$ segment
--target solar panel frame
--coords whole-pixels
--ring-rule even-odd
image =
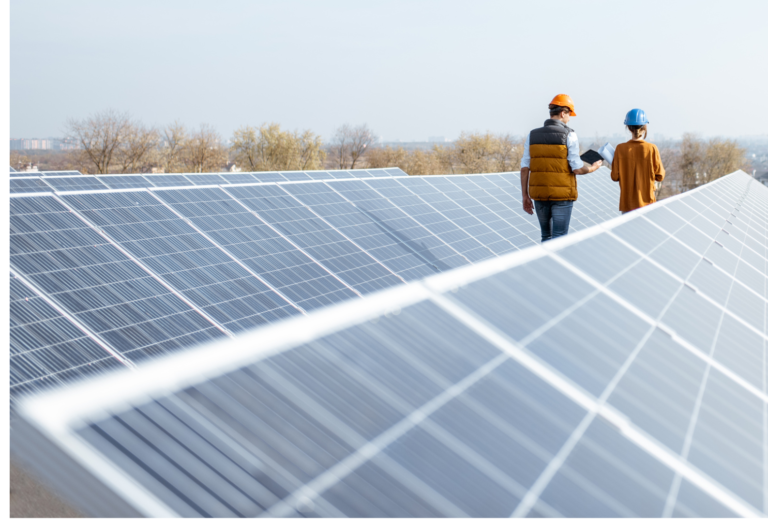
[[[768,396],[763,388],[756,387],[697,347],[663,321],[666,313],[661,313],[654,319],[609,288],[611,282],[642,262],[654,262],[645,252],[627,242],[627,234],[613,234],[632,223],[641,223],[647,231],[658,230],[668,236],[655,244],[656,248],[671,238],[647,216],[675,201],[683,201],[686,194],[596,227],[515,254],[429,278],[417,285],[401,286],[378,294],[375,299],[345,304],[324,310],[302,320],[270,327],[233,342],[229,352],[200,348],[188,359],[184,376],[168,387],[151,376],[161,376],[176,363],[172,358],[145,369],[140,392],[126,385],[138,379],[135,376],[115,376],[127,386],[112,387],[105,398],[91,393],[98,385],[67,391],[69,397],[27,403],[26,413],[43,432],[78,456],[101,460],[92,449],[81,446],[82,436],[77,435],[83,424],[99,425],[122,412],[127,414],[153,398],[175,397],[176,391],[193,391],[197,402],[220,397],[217,404],[231,410],[237,403],[233,399],[213,395],[215,390],[204,383],[225,375],[238,376],[239,370],[249,365],[262,365],[249,371],[318,419],[327,418],[326,427],[330,427],[341,440],[354,441],[354,434],[338,418],[341,411],[329,418],[328,405],[320,413],[317,402],[326,397],[318,390],[308,397],[298,382],[289,387],[284,374],[279,378],[273,373],[283,367],[288,354],[296,357],[313,352],[302,349],[312,339],[320,352],[343,346],[339,340],[329,345],[322,341],[352,329],[392,338],[389,347],[396,348],[418,334],[413,325],[429,330],[432,322],[414,315],[414,305],[432,303],[453,317],[454,322],[478,334],[499,351],[475,362],[471,375],[478,379],[463,381],[462,386],[446,388],[434,401],[413,412],[366,444],[355,444],[357,451],[337,463],[325,466],[326,472],[301,482],[305,486],[293,488],[291,495],[270,507],[269,515],[350,514],[351,506],[344,505],[345,512],[334,512],[334,504],[325,497],[352,471],[363,471],[362,463],[379,466],[379,474],[388,473],[430,506],[449,511],[441,515],[478,514],[484,505],[468,505],[470,501],[457,490],[449,491],[451,475],[446,472],[426,479],[417,468],[405,473],[403,468],[418,459],[435,464],[440,455],[433,455],[450,441],[434,424],[431,414],[454,398],[464,398],[466,391],[484,376],[498,376],[502,364],[509,363],[546,384],[548,393],[563,397],[580,406],[582,421],[524,493],[497,472],[499,464],[469,453],[465,447],[451,442],[449,461],[456,460],[455,452],[469,460],[476,469],[461,469],[467,472],[456,477],[469,479],[488,493],[491,489],[506,488],[506,495],[520,500],[511,515],[590,515],[567,503],[580,500],[602,511],[599,515],[647,515],[649,507],[666,515],[720,515],[760,516],[766,509],[748,495],[748,490],[722,475],[711,477],[697,463],[713,470],[699,455],[693,455],[693,463],[686,459],[686,454],[671,450],[645,430],[650,427],[641,418],[626,416],[611,403],[613,391],[621,389],[624,378],[639,368],[634,365],[652,334],[699,366],[706,364],[711,370],[712,389],[704,378],[700,385],[692,381],[704,394],[698,394],[710,439],[730,426],[720,423],[711,425],[714,415],[742,415],[742,420],[762,416],[765,424]],[[614,370],[605,374],[610,381],[601,395],[577,385],[576,368],[553,368],[554,361],[538,349],[525,348],[589,305],[596,296],[607,297],[622,314],[630,313],[643,324],[646,333],[624,358],[612,363]],[[486,315],[479,307],[493,307],[493,302],[483,303],[483,298],[495,293],[498,298],[512,276],[529,287],[541,263],[558,265],[585,286],[579,294],[560,287],[568,300],[549,300],[550,313],[538,315],[537,323],[516,322],[526,329],[515,334],[503,334],[512,327],[499,314],[515,314],[509,300],[506,309],[495,308],[497,318]],[[605,260],[613,272],[598,272],[594,276],[584,271],[589,265],[573,265],[580,260],[567,253],[585,241],[618,241],[634,254],[632,266],[616,269],[623,261]],[[384,455],[379,451],[392,442],[407,434],[425,441],[424,430],[442,443],[408,443],[412,451],[420,447],[422,455],[410,454],[405,462],[394,446]],[[741,394],[742,399],[731,401],[728,405],[739,405],[738,412],[724,411],[708,398]],[[716,187],[735,190],[744,185],[742,173],[718,182]],[[744,419],[743,403],[760,399],[763,412]],[[108,476],[102,476],[112,487],[112,495],[127,500],[137,493],[129,493]],[[443,332],[446,342],[458,337],[443,319],[435,324],[435,332]],[[680,371],[684,366],[646,365],[652,372]],[[666,496],[664,491],[653,492],[654,485],[661,481],[666,486],[674,475],[673,486]],[[667,270],[679,283],[677,294],[691,289],[685,285],[685,278]],[[358,474],[345,483],[347,491],[364,478]],[[574,347],[580,354],[591,349],[589,345]],[[237,348],[260,346],[249,354]],[[752,218],[765,223],[766,218],[752,212]],[[427,422],[419,432],[412,430],[417,423]],[[23,434],[38,434],[27,425]],[[72,399],[86,398],[90,406]],[[447,373],[452,367],[433,367]],[[79,495],[81,500],[89,496],[84,489]],[[564,496],[564,492],[578,492],[578,496]],[[684,227],[686,220],[678,221],[678,230]],[[720,311],[721,319],[728,315],[724,307]],[[147,430],[132,421],[135,430]],[[494,486],[487,481],[490,476],[498,483]],[[494,505],[494,515],[504,506]],[[158,499],[143,491],[156,504]],[[763,333],[763,351],[768,337]],[[757,444],[765,450],[765,439]],[[248,385],[242,376],[237,383]],[[479,469],[486,475],[474,477]],[[516,291],[522,299],[526,291]],[[657,417],[661,411],[648,411]],[[601,469],[607,462],[613,468]],[[661,353],[670,352],[659,345]],[[372,478],[369,466],[366,478]],[[669,300],[667,307],[671,306],[675,298]]]

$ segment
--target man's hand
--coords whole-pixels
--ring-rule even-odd
[[[523,210],[532,216],[533,212],[533,203],[530,197],[526,195],[524,196],[523,197]]]
[[[602,160],[599,160],[590,165],[584,161],[584,166],[580,168],[573,171],[574,174],[579,175],[591,173],[593,172],[602,166]]]

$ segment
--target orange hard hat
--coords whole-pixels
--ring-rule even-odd
[[[569,95],[563,94],[557,94],[550,103],[550,105],[554,105],[568,107],[572,116],[576,116],[576,114],[573,101]]]

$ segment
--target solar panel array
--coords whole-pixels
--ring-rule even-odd
[[[12,167],[10,167],[10,171],[8,172],[12,173],[16,173],[18,171]]]
[[[60,323],[69,323],[75,345],[84,335],[90,339],[82,357],[53,357],[64,341],[46,336],[47,322],[22,320],[12,339],[12,398],[101,369],[106,358],[114,358],[117,364],[133,366],[150,358],[219,338],[236,336],[243,331],[325,306],[537,244],[539,232],[533,218],[521,211],[518,173],[484,175],[331,179],[252,184],[109,189],[91,185],[101,183],[97,177],[44,178],[59,190],[11,195],[11,276],[33,295],[42,296],[61,314]],[[616,215],[617,188],[605,170],[581,179],[580,215],[573,217],[573,229],[583,228]],[[17,302],[17,309],[26,306],[27,300]]]
[[[94,516],[245,516],[415,517],[419,516],[720,517],[768,515],[766,354],[768,335],[768,190],[740,171],[706,186],[565,238],[397,288],[178,356],[27,403],[18,442],[63,492]]]
[[[76,171],[46,171],[30,177],[30,173],[11,173],[11,193],[40,192],[36,187],[40,186],[46,190],[63,191],[98,189],[119,189],[208,185],[222,185],[336,179],[371,178],[399,176],[407,176],[404,172],[397,168],[367,169],[345,170],[230,173],[195,173],[173,174],[83,175]]]

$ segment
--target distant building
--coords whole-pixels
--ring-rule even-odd
[[[225,167],[225,171],[232,172],[241,172],[241,168],[238,168],[234,162],[228,162]]]
[[[23,139],[10,139],[10,150],[70,150],[79,149],[79,145],[74,141],[67,139],[48,138],[42,139],[33,138],[29,139],[21,138]]]

